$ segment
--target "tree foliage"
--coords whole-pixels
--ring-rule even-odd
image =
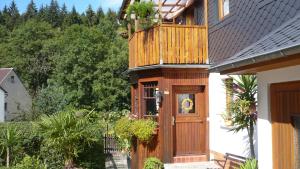
[[[74,161],[78,154],[84,150],[84,145],[89,145],[93,143],[97,143],[101,136],[101,123],[92,117],[93,112],[82,110],[77,111],[73,110],[68,111],[60,112],[50,116],[42,116],[40,121],[34,123],[35,128],[36,128],[38,133],[44,138],[44,144],[48,147],[52,147],[60,153],[62,153],[65,161],[65,167],[70,168],[74,167]]]
[[[232,117],[233,127],[232,131],[237,132],[242,131],[240,130],[246,129],[248,134],[249,139],[250,153],[252,158],[255,158],[254,143],[254,127],[256,123],[257,118],[256,105],[257,83],[257,79],[255,75],[240,75],[242,76],[238,76],[238,78],[234,78],[234,88],[233,92],[236,97],[234,101],[231,106],[231,111]]]
[[[129,96],[130,90],[127,77],[125,73],[128,65],[127,56],[128,50],[126,41],[120,37],[117,31],[120,26],[117,21],[117,15],[114,11],[110,10],[105,14],[101,7],[95,12],[90,5],[84,14],[79,14],[73,6],[70,12],[64,4],[61,8],[56,0],[51,0],[49,5],[37,7],[33,0],[28,5],[25,13],[20,14],[14,1],[7,7],[5,6],[0,12],[0,67],[13,67],[20,77],[34,99],[35,110],[40,111],[40,114],[52,114],[56,111],[63,110],[67,104],[79,108],[89,108],[101,111],[118,111],[129,108]],[[57,103],[61,100],[61,104]]]

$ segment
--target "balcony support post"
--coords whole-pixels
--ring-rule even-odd
[[[128,41],[130,39],[132,35],[131,28],[131,24],[129,23],[127,24],[128,32]]]

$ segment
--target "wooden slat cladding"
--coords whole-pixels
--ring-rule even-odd
[[[129,68],[133,68],[143,66],[161,64],[161,60],[163,64],[206,64],[207,58],[207,32],[205,26],[185,25],[165,25],[156,26],[150,29],[142,31],[135,32],[129,41]]]
[[[292,123],[293,118],[300,116],[300,82],[291,82],[285,83],[272,84],[270,89],[271,95],[271,110],[273,146],[273,169],[296,169],[295,164],[295,158],[297,158],[295,154],[295,138],[294,136],[295,130]]]
[[[204,92],[203,96],[205,99],[202,103],[205,107],[205,112],[203,115],[204,123],[199,125],[204,125],[205,133],[208,133],[208,122],[205,120],[208,114],[208,71],[204,69],[157,69],[150,71],[142,71],[136,72],[138,77],[137,83],[139,84],[138,88],[141,89],[143,83],[157,81],[159,90],[164,92],[163,97],[162,105],[159,110],[159,116],[158,120],[159,126],[158,135],[154,138],[154,142],[149,145],[138,143],[135,147],[132,152],[132,160],[131,164],[133,169],[138,169],[143,168],[143,164],[146,158],[153,156],[157,157],[165,163],[172,163],[175,154],[174,145],[174,135],[175,130],[172,125],[173,105],[173,92],[176,87],[180,86],[180,90],[181,88],[186,86],[187,90],[195,89],[189,87],[194,87],[199,88],[199,86],[204,86]],[[200,150],[208,155],[209,154],[208,145],[208,135],[202,138],[207,140],[203,143],[206,145],[199,145],[205,148]],[[139,117],[142,118],[141,107],[139,107]],[[139,97],[142,97],[141,93],[138,93]],[[140,100],[138,104],[141,104]],[[142,90],[137,90],[140,92]]]
[[[204,91],[205,95],[205,99],[204,103],[205,107],[205,120],[209,112],[208,111],[208,74],[207,70],[195,69],[176,70],[172,69],[166,69],[162,71],[162,81],[159,87],[165,91],[170,93],[164,95],[163,106],[161,111],[164,112],[160,115],[161,119],[161,123],[164,130],[164,132],[162,136],[162,140],[163,146],[161,150],[162,158],[163,156],[163,161],[167,163],[171,163],[175,154],[174,145],[174,141],[175,131],[176,131],[172,125],[172,116],[174,107],[172,106],[173,102],[173,89],[177,86],[205,86]],[[205,144],[205,150],[206,154],[209,154],[208,149],[208,135],[204,138],[206,139]],[[204,124],[206,129],[206,133],[208,133],[208,124],[206,121]]]

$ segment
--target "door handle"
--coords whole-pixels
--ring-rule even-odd
[[[175,118],[176,117],[172,116],[172,126],[176,125],[175,124]]]

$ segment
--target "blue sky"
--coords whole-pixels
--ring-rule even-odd
[[[122,0],[57,0],[61,7],[64,2],[67,6],[70,11],[73,5],[76,7],[77,11],[81,13],[85,11],[89,4],[91,4],[94,10],[101,6],[102,7],[104,11],[106,11],[110,8],[116,11],[119,9],[122,3]],[[16,3],[20,12],[23,13],[26,9],[27,6],[30,1],[31,0],[15,0]],[[43,4],[49,4],[51,0],[34,0],[34,1],[37,5],[37,7],[41,6]],[[6,4],[8,7],[12,0],[0,0],[0,10],[1,8],[1,11]]]

